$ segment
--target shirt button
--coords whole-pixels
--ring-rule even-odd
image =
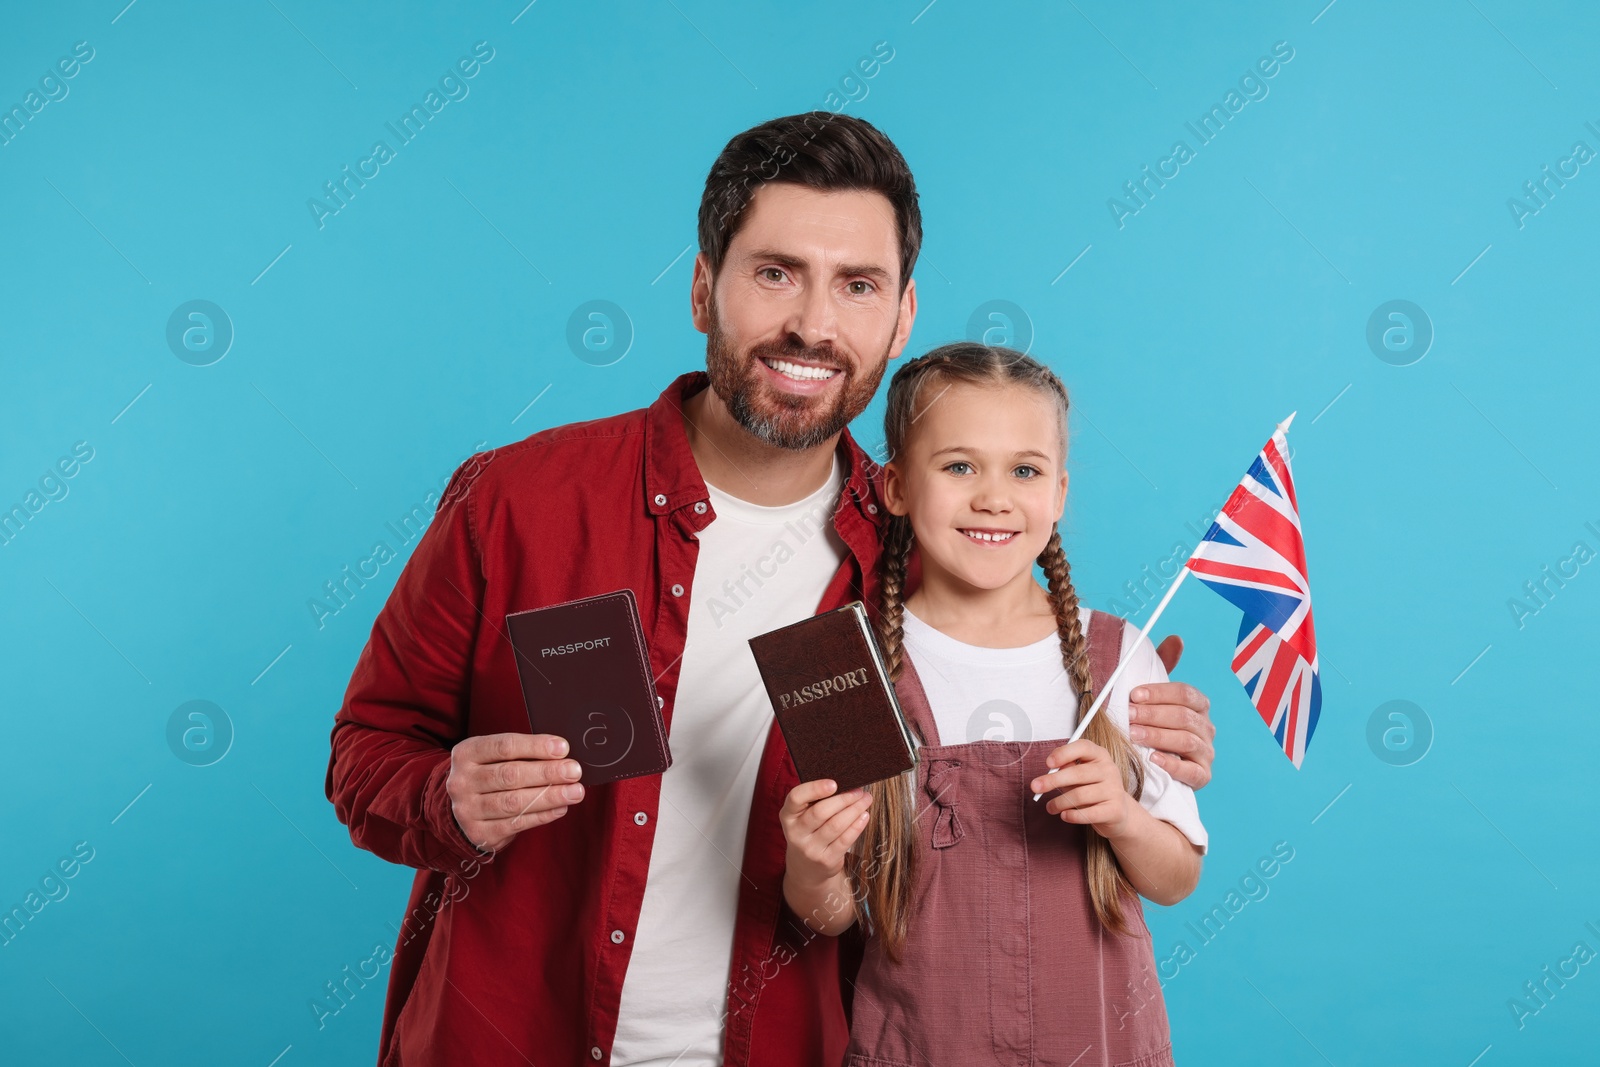
[[[624,939],[624,933],[620,930],[613,930],[610,935],[611,941],[615,944],[621,944]]]
[[[661,698],[658,694],[658,709],[664,708],[664,698]]]
[[[648,817],[646,813],[642,811],[635,813],[633,818],[636,825],[642,826],[646,824]]]
[[[867,510],[869,514],[877,514],[878,510],[877,505],[869,503],[867,506]]]
[[[694,510],[696,514],[704,514],[708,508],[704,501],[694,503]]]
[[[657,494],[654,498],[654,503],[658,506],[665,506],[667,499],[664,494]],[[597,1048],[593,1050],[593,1055],[597,1060],[599,1057],[599,1051]]]
[[[680,584],[674,584],[671,588],[672,595],[676,597],[681,597],[684,592],[684,587]]]
[[[597,1061],[601,1059],[603,1055],[602,1050],[597,1046],[591,1048],[590,1053],[592,1059]]]

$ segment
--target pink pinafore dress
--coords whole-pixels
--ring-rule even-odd
[[[1088,892],[1085,868],[1088,827],[1063,822],[1033,800],[1029,782],[1046,771],[1046,756],[1067,739],[942,744],[921,682],[908,655],[895,688],[904,711],[924,740],[915,770],[915,838],[921,851],[904,958],[897,964],[869,937],[854,992],[851,1033],[844,1067],[1164,1067],[1173,1064],[1169,1028],[1141,903],[1133,894],[1122,901],[1132,935],[1110,933],[1096,918]],[[1090,672],[1096,686],[1111,676],[1120,650],[1124,619],[1095,611],[1089,629]]]

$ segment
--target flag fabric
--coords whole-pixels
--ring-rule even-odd
[[[1270,437],[1185,565],[1195,576],[1242,611],[1242,620],[1231,666],[1273,737],[1296,768],[1300,767],[1320,715],[1321,695],[1318,659],[1301,524],[1285,438],[1293,414]]]

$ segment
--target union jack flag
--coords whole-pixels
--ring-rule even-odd
[[[1319,718],[1321,699],[1319,667],[1301,524],[1285,438],[1294,414],[1277,427],[1186,564],[1200,580],[1239,608],[1243,617],[1231,666],[1275,740],[1298,769]]]

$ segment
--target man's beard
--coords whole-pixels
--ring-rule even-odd
[[[782,341],[759,344],[746,355],[735,350],[721,329],[714,302],[708,308],[711,324],[708,334],[707,365],[710,385],[740,426],[765,443],[792,451],[817,447],[836,435],[869,405],[885,372],[889,348],[864,376],[858,376],[852,364],[831,345],[810,348],[790,334]],[[785,393],[772,389],[763,379],[757,363],[762,358],[821,362],[837,368],[843,378],[831,401],[817,397]]]

